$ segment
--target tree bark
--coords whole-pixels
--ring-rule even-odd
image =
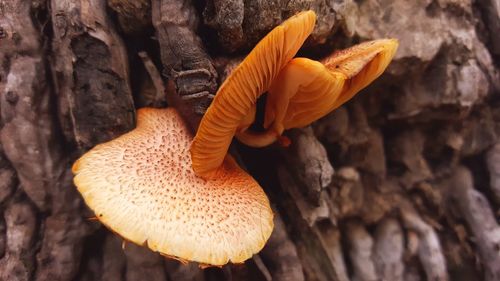
[[[341,1],[310,0],[284,1],[211,0],[203,1],[175,0],[0,0],[0,280],[182,280],[191,281],[230,280],[500,280],[500,138],[500,104],[499,45],[500,2],[496,0],[467,0],[405,1],[401,0]],[[259,150],[234,142],[231,151],[267,191],[276,214],[275,229],[264,250],[243,264],[204,269],[193,263],[184,265],[139,246],[128,244],[96,222],[72,183],[71,166],[75,159],[97,144],[114,138],[134,128],[136,108],[143,106],[176,106],[195,131],[218,86],[257,42],[274,27],[293,14],[304,9],[314,9],[319,17],[313,33],[299,53],[317,60],[337,49],[370,39],[394,37],[401,41],[397,55],[384,75],[347,104],[308,127],[285,132],[292,142],[288,149],[275,145]]]

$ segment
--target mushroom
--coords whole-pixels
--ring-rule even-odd
[[[332,107],[340,94],[347,77],[344,74],[336,72],[329,72],[323,64],[319,62],[305,58],[295,58],[286,65],[268,91],[266,106],[264,127],[268,128],[271,120],[273,123],[273,128],[261,133],[257,133],[247,130],[241,130],[235,135],[241,142],[254,147],[261,147],[266,146],[278,140],[285,129],[304,126],[321,117],[325,111]],[[290,121],[296,121],[291,123],[296,126],[290,126]],[[287,141],[281,140],[282,143]]]
[[[397,50],[399,44],[397,39],[380,39],[362,43],[346,49],[336,52],[322,60],[322,62],[328,70],[342,73],[346,75],[348,79],[346,82],[341,94],[332,110],[338,107],[353,97],[354,95],[367,86],[382,74],[391,62]]]
[[[202,179],[194,174],[189,152],[192,136],[187,127],[175,109],[140,109],[138,113],[137,128],[107,143],[97,145],[73,164],[74,182],[85,201],[103,224],[126,239],[139,245],[144,245],[164,255],[190,261],[195,261],[203,264],[220,266],[229,262],[241,263],[262,249],[273,229],[273,214],[267,197],[257,182],[240,168],[230,156],[226,157],[224,163],[217,171],[217,177],[209,180]]]
[[[194,171],[199,175],[211,179],[223,162],[232,139],[236,132],[244,130],[254,121],[255,102],[262,94],[268,90],[271,84],[284,66],[292,59],[314,28],[316,17],[314,11],[305,11],[291,17],[275,28],[261,40],[243,61],[231,74],[221,86],[201,122],[191,148],[191,153]]]
[[[344,103],[382,74],[389,64],[396,52],[398,44],[396,39],[382,39],[362,43],[335,53],[319,62],[305,58],[296,58],[289,62],[282,70],[270,88],[266,104],[264,126],[267,130],[262,133],[243,131],[238,132],[237,137],[240,141],[250,146],[259,147],[268,145],[279,139],[285,129],[304,127],[324,116]]]

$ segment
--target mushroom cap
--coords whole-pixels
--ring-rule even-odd
[[[237,138],[245,144],[256,147],[268,145],[279,139],[285,129],[304,127],[324,116],[344,103],[382,74],[389,64],[396,52],[398,44],[396,39],[382,39],[362,43],[341,51],[336,52],[320,62],[304,58],[294,58],[284,67],[270,87],[265,110],[264,127],[268,130],[261,133],[243,131],[237,132]]]
[[[341,93],[347,77],[342,73],[330,71],[320,62],[305,58],[293,58],[282,71],[274,84],[270,88],[266,106],[264,126],[267,129],[273,122],[273,130],[280,135],[282,134],[285,129],[304,127],[322,117],[331,111]]]
[[[397,49],[398,43],[396,39],[380,39],[359,44],[347,49],[336,52],[320,62],[304,58],[295,58],[287,64],[269,90],[268,102],[266,107],[264,127],[268,128],[272,122],[275,130],[280,134],[285,129],[304,127],[324,116],[344,103],[380,76],[390,63]]]
[[[345,83],[341,94],[332,110],[338,107],[353,97],[354,95],[367,86],[381,75],[391,62],[397,50],[399,44],[397,39],[380,39],[378,40],[368,41],[340,51],[335,52],[321,61],[330,72],[339,72],[345,74],[348,79]]]
[[[316,17],[314,11],[305,11],[291,17],[275,28],[261,40],[243,61],[231,74],[221,86],[201,122],[191,148],[191,152],[194,171],[199,175],[206,177],[212,177],[214,171],[223,163],[233,136],[254,106],[257,100],[269,87],[280,71],[295,55],[314,28]]]
[[[224,163],[217,172],[217,178],[206,180],[196,176],[193,170],[189,152],[192,136],[179,114],[173,109],[140,109],[138,113],[137,128],[109,142],[97,146],[82,156],[73,166],[74,182],[86,203],[91,208],[102,223],[122,237],[139,245],[145,245],[151,249],[165,255],[209,265],[223,265],[229,262],[241,263],[262,249],[273,229],[273,214],[267,197],[256,181],[239,167],[231,157],[227,157]]]

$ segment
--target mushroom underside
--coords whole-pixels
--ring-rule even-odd
[[[239,129],[249,123],[247,118],[252,111],[257,100],[269,87],[281,70],[295,55],[314,28],[316,17],[314,11],[305,11],[291,17],[275,28],[261,40],[242,62],[221,85],[212,103],[203,117],[193,142],[191,152],[193,163],[193,168],[197,174],[206,178],[211,178],[223,161],[233,137]]]
[[[266,146],[280,139],[284,129],[298,128],[306,126],[326,115],[346,102],[381,75],[388,66],[396,52],[398,44],[396,39],[380,39],[359,44],[347,49],[334,53],[320,62],[304,58],[296,58],[290,61],[282,70],[270,88],[265,109],[264,132],[254,132],[245,127],[237,131],[236,137],[244,144],[255,147],[261,147]]]

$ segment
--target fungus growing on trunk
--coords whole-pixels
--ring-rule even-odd
[[[106,143],[98,145],[81,157],[73,166],[74,182],[85,201],[102,223],[129,241],[145,246],[164,255],[208,265],[223,265],[229,262],[241,263],[262,249],[273,229],[273,214],[267,197],[256,181],[241,169],[227,151],[235,133],[245,143],[257,146],[267,145],[278,139],[285,129],[304,126],[320,118],[346,101],[380,75],[393,57],[397,47],[397,40],[379,40],[362,44],[334,54],[320,63],[306,58],[292,59],[313,29],[316,17],[312,10],[295,15],[271,31],[252,51],[223,84],[202,120],[194,140],[176,109],[142,109],[138,111],[137,127],[132,131]],[[266,91],[270,91],[265,111],[265,125],[267,132],[258,134],[247,131],[255,117],[257,99]]]
[[[137,127],[132,131],[106,143],[98,145],[81,157],[73,166],[74,182],[85,201],[102,223],[125,239],[147,247],[164,255],[209,265],[223,265],[229,262],[241,263],[263,248],[273,229],[273,214],[267,197],[257,182],[240,168],[230,156],[226,157],[215,178],[206,180],[196,176],[193,170],[189,151],[192,137],[187,127],[175,109],[139,109],[138,114]]]
[[[281,70],[295,55],[314,28],[316,17],[314,11],[306,11],[291,17],[275,28],[261,40],[237,68],[231,74],[221,86],[201,122],[191,148],[191,153],[194,171],[199,175],[208,178],[212,178],[223,162],[232,139],[236,132],[246,130],[253,120],[252,114],[255,110],[255,103],[262,94],[267,91]]]
[[[237,138],[242,142],[251,146],[260,147],[268,145],[279,139],[285,129],[304,127],[319,119],[343,104],[381,75],[387,67],[395,54],[398,44],[396,39],[382,39],[362,43],[341,51],[336,52],[319,62],[305,58],[296,58],[290,61],[282,70],[270,88],[266,104],[264,126],[268,130],[262,133],[257,133],[246,131],[237,132]]]

